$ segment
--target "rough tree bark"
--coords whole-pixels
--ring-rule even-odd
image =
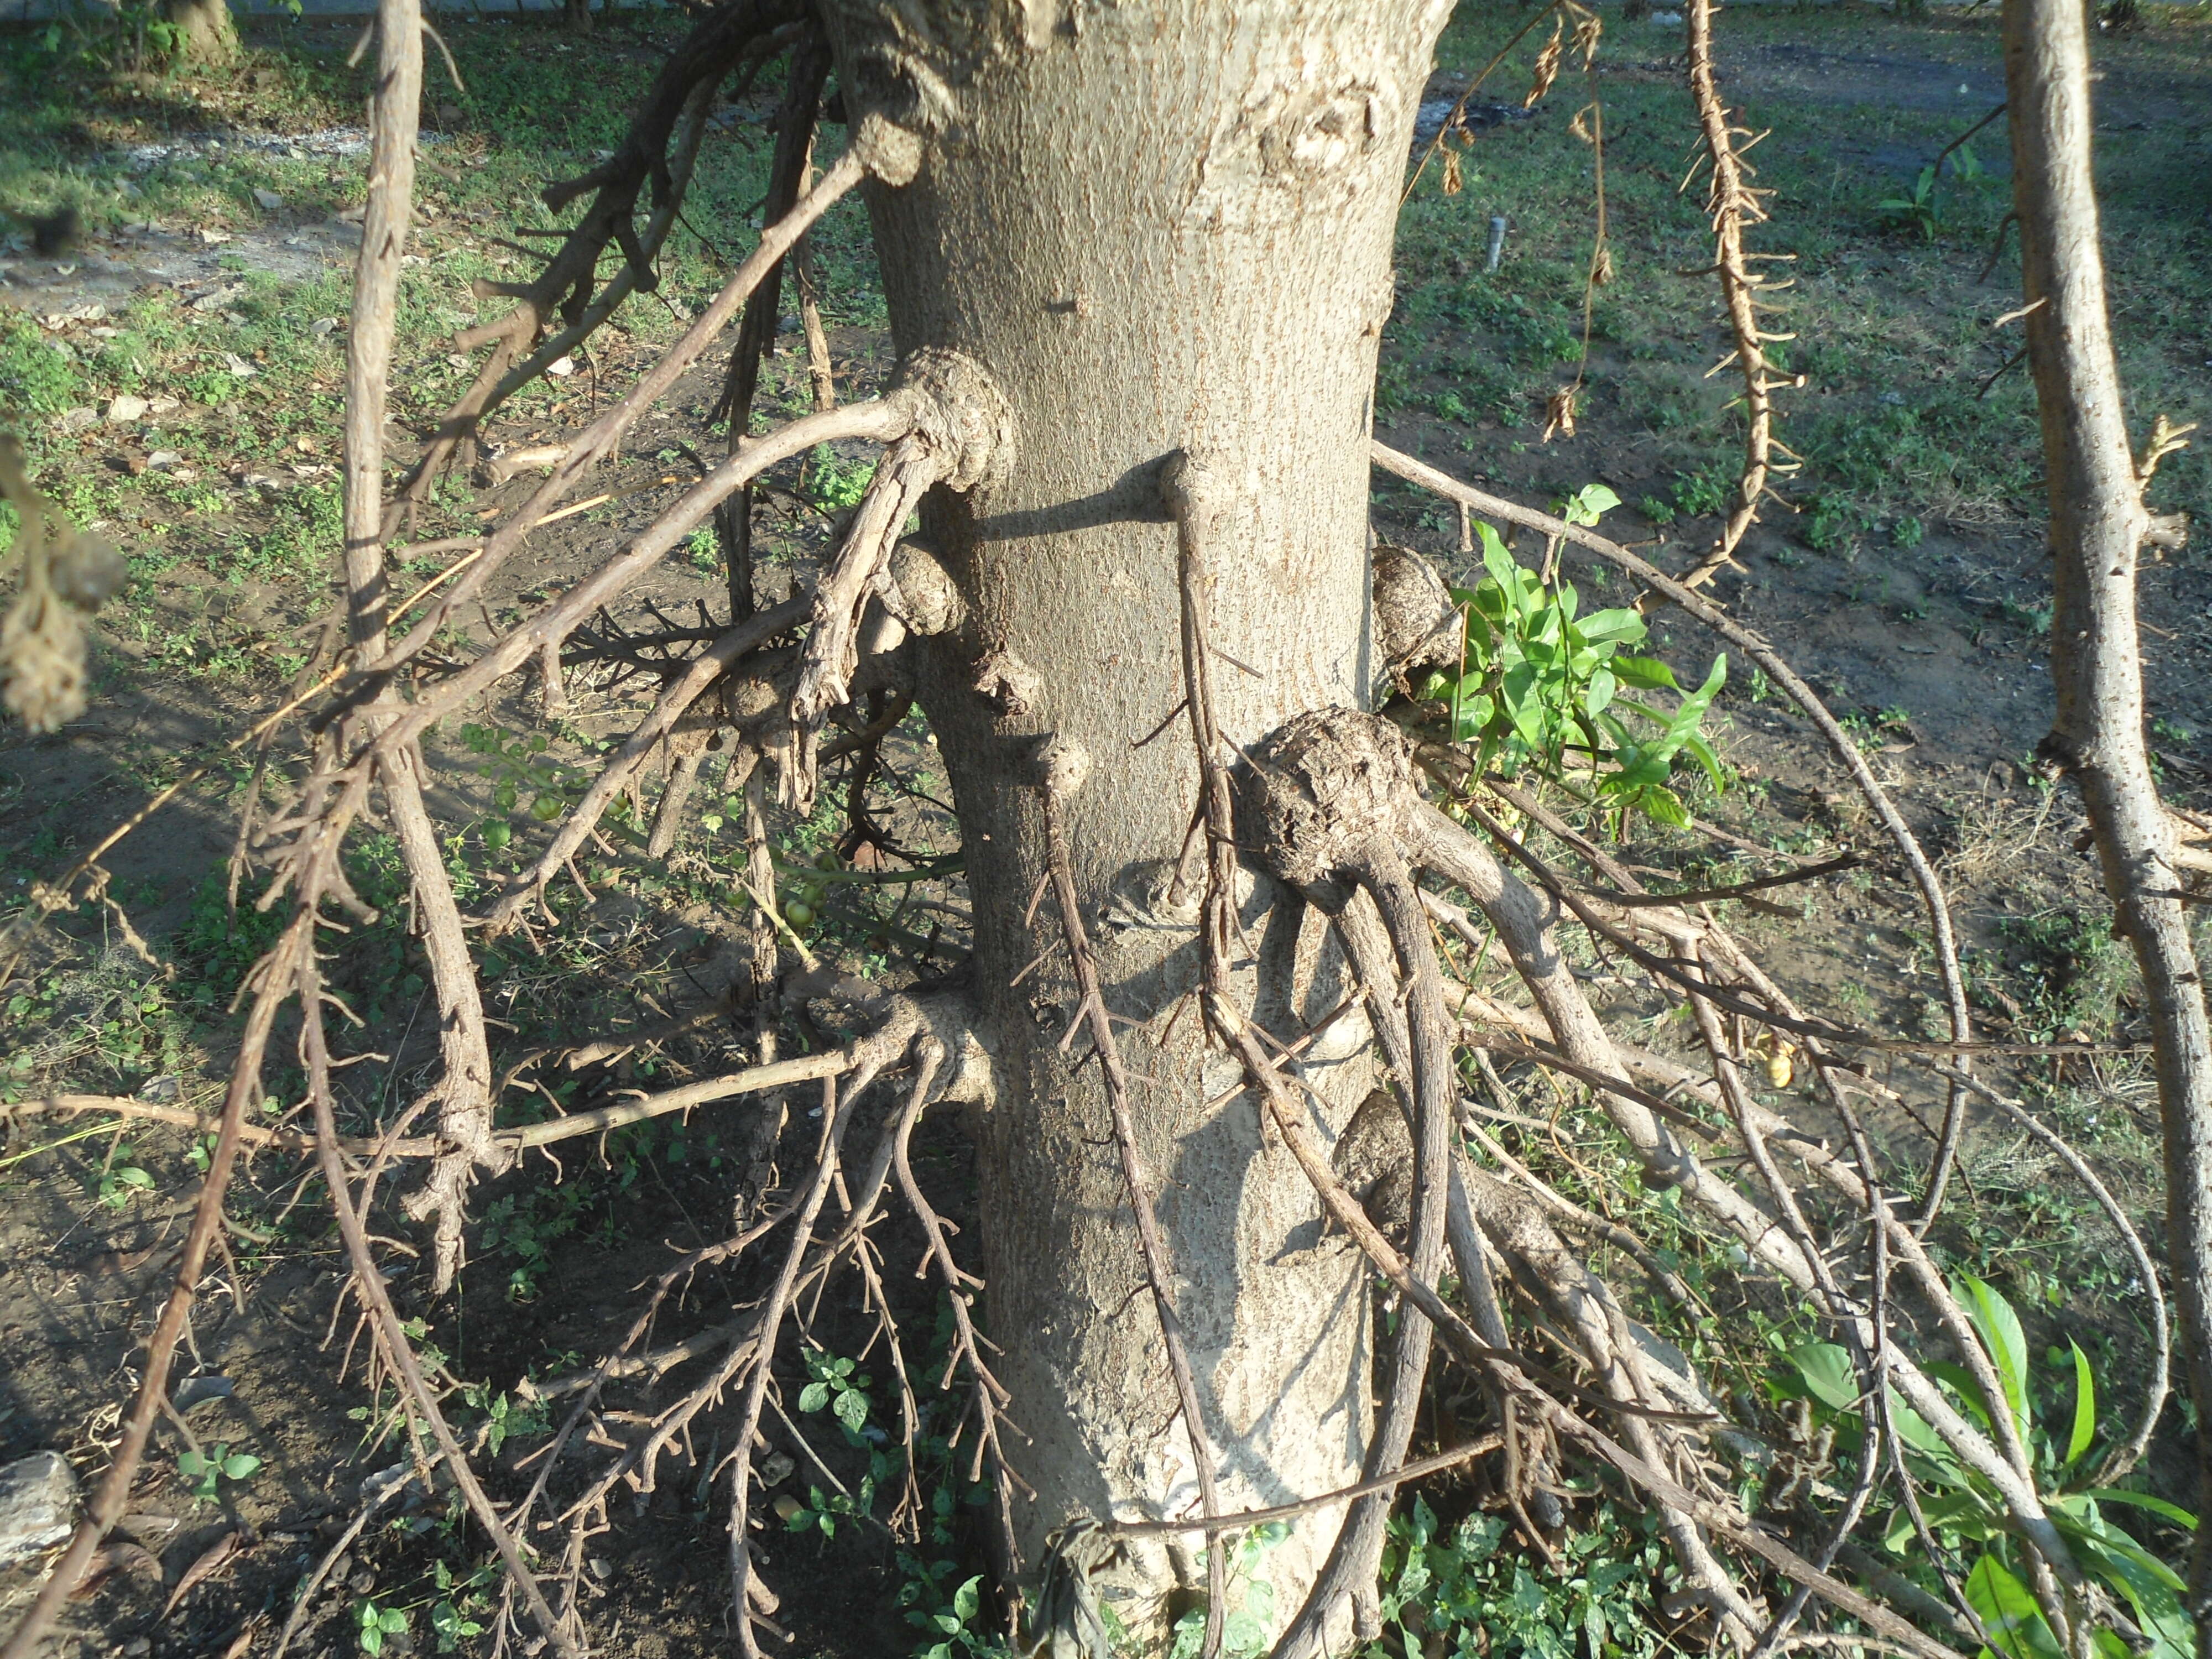
[[[2038,396],[2049,495],[2055,602],[2051,661],[2057,713],[2042,755],[2072,777],[2082,792],[2118,931],[2130,941],[2143,977],[2160,1089],[2167,1194],[2168,1250],[2199,1431],[2199,1515],[2212,1516],[2212,1031],[2183,902],[2174,828],[2160,805],[2147,756],[2134,577],[2142,544],[2173,529],[2148,514],[2137,465],[2130,453],[2107,318],[2094,184],[2087,16],[2078,0],[2005,0],[2004,48],[2029,357]],[[2200,1528],[2190,1575],[2188,1605],[2200,1633],[2200,1653],[2212,1654],[2212,1529]]]
[[[372,173],[349,330],[344,440],[344,526],[349,637],[361,668],[373,667],[386,651],[390,603],[382,533],[385,419],[398,286],[410,220],[423,60],[420,0],[384,0],[379,15],[376,79],[371,98]],[[490,1145],[493,1075],[474,964],[447,872],[440,836],[423,800],[420,754],[410,749],[384,769],[381,782],[414,896],[416,922],[430,969],[444,1077],[438,1088],[440,1130],[447,1144],[427,1180],[406,1201],[411,1217],[433,1219],[434,1284],[442,1293],[461,1262],[466,1189],[478,1164],[497,1171],[508,1159]],[[373,727],[391,719],[371,709],[363,717]]]
[[[1311,1188],[1288,1156],[1263,1144],[1257,1103],[1185,994],[1197,980],[1196,901],[1170,891],[1197,801],[1197,767],[1182,723],[1138,749],[1182,697],[1176,534],[1161,507],[1160,464],[1176,450],[1201,450],[1235,492],[1211,597],[1212,646],[1236,659],[1213,679],[1223,734],[1247,746],[1298,712],[1368,701],[1366,436],[1377,343],[1392,301],[1390,253],[1398,190],[1444,0],[1333,0],[1297,7],[1235,8],[1180,0],[1125,9],[846,0],[826,8],[852,112],[877,110],[925,141],[918,177],[868,195],[897,347],[955,349],[983,365],[1014,410],[1012,455],[987,482],[924,506],[925,532],[965,602],[963,626],[927,642],[920,690],[955,787],[975,908],[975,989],[998,1050],[999,1104],[978,1126],[988,1323],[1004,1343],[1018,1472],[1035,1490],[1013,1516],[1025,1571],[1067,1518],[1194,1514],[1200,1494],[1144,1282],[1095,1066],[1073,1064],[1058,1045],[1078,1006],[1050,909],[1027,914],[1046,862],[1042,816],[1027,760],[1045,733],[1088,751],[1093,778],[1065,807],[1076,879],[1130,1073],[1141,1160],[1158,1181],[1158,1206],[1225,1509],[1312,1495],[1357,1480],[1370,1417],[1365,1273],[1356,1251],[1323,1231]],[[1321,916],[1270,888],[1238,896],[1248,940],[1240,986],[1263,1024],[1290,1038],[1349,990]],[[1205,1580],[1187,1540],[1140,1539],[1093,1582],[1139,1633]],[[1365,1019],[1345,1015],[1311,1050],[1316,1131],[1333,1141],[1370,1085]],[[1341,1522],[1339,1509],[1304,1518],[1264,1568],[1280,1619],[1297,1608]]]
[[[171,54],[178,63],[196,67],[210,67],[231,63],[239,54],[240,44],[228,0],[167,0],[163,15],[175,33]]]

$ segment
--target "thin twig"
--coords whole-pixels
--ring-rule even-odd
[[[320,1166],[353,1271],[352,1289],[370,1314],[386,1358],[421,1418],[427,1424],[463,1499],[498,1552],[512,1584],[520,1589],[535,1622],[560,1659],[581,1659],[581,1650],[551,1609],[511,1534],[477,1480],[421,1370],[376,1264],[361,1215],[353,1207],[347,1176],[337,1150],[328,1054],[320,1013],[325,994],[312,952],[303,952],[296,966],[304,1050],[317,1129]],[[301,921],[312,921],[314,911],[303,907]]]
[[[1047,864],[1085,1019],[1099,1060],[1119,1164],[1171,1376],[1190,1445],[1200,1496],[1201,1524],[1210,1534],[1221,1511],[1214,1451],[1172,1293],[1171,1267],[1159,1230],[1129,1108],[1128,1081],[1101,988],[1097,959],[1083,922],[1063,820],[1071,769],[1054,769],[1048,757],[1042,799]],[[1202,1659],[1218,1655],[1225,1614],[1225,1553],[1216,1547],[1208,1551],[1209,1595]]]
[[[104,1478],[66,1548],[0,1651],[0,1659],[27,1659],[82,1577],[95,1551],[122,1517],[154,1425],[167,1397],[168,1377],[178,1343],[184,1334],[210,1246],[220,1230],[224,1200],[243,1139],[241,1129],[276,1012],[286,990],[280,963],[311,949],[311,924],[302,918],[293,922],[250,982],[255,991],[226,1097],[219,1132],[179,1256],[178,1273],[140,1364],[141,1381]]]
[[[1504,1444],[1504,1436],[1492,1432],[1454,1449],[1402,1464],[1390,1473],[1313,1498],[1262,1509],[1231,1513],[1207,1519],[1109,1523],[1099,1530],[1114,1536],[1163,1535],[1202,1531],[1212,1536],[1297,1517],[1370,1496],[1392,1492],[1402,1486],[1498,1450]]]

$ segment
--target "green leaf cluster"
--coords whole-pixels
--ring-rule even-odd
[[[865,1374],[855,1376],[855,1360],[815,1349],[804,1356],[811,1380],[801,1390],[799,1402],[801,1412],[812,1414],[827,1407],[842,1429],[848,1444],[861,1444],[861,1432],[869,1417],[871,1378]]]
[[[1727,657],[1717,657],[1702,685],[1686,692],[1665,662],[1630,650],[1646,641],[1646,623],[1633,609],[1609,609],[1584,613],[1571,582],[1549,583],[1515,562],[1493,528],[1479,525],[1485,577],[1473,590],[1452,590],[1465,618],[1461,672],[1434,672],[1419,690],[1422,698],[1443,702],[1453,741],[1474,746],[1478,769],[1529,770],[1556,782],[1573,769],[1589,773],[1600,805],[1621,817],[1633,811],[1670,826],[1686,827],[1690,812],[1668,782],[1676,757],[1686,752],[1702,766],[1717,791],[1725,786],[1721,767],[1701,728],[1704,717],[1726,679]],[[1588,524],[1619,500],[1603,486],[1590,486],[1567,504],[1570,522]],[[1671,712],[1654,707],[1630,693],[1672,692],[1680,699]]]
[[[380,1655],[390,1638],[404,1634],[410,1626],[406,1613],[397,1608],[379,1607],[374,1601],[364,1599],[356,1604],[355,1612],[358,1644],[362,1652],[372,1656]]]
[[[1592,1526],[1571,1531],[1556,1546],[1559,1572],[1532,1572],[1522,1551],[1503,1547],[1508,1522],[1501,1515],[1476,1513],[1448,1529],[1418,1496],[1409,1511],[1392,1517],[1383,1563],[1381,1605],[1387,1636],[1373,1654],[1395,1650],[1463,1659],[1650,1659],[1668,1646],[1655,1602],[1680,1576],[1651,1516],[1616,1512],[1610,1502],[1600,1504]]]
[[[1270,1634],[1277,1615],[1277,1599],[1272,1583],[1258,1576],[1266,1555],[1289,1536],[1290,1528],[1283,1522],[1269,1522],[1238,1536],[1224,1537],[1214,1546],[1229,1551],[1226,1590],[1229,1606],[1224,1616],[1222,1651],[1232,1659],[1255,1659],[1269,1652],[1273,1644]],[[1183,1613],[1174,1628],[1170,1659],[1195,1659],[1202,1652],[1206,1610],[1196,1607]]]

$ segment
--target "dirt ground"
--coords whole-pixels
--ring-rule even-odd
[[[1808,551],[1799,518],[1774,511],[1714,589],[1734,614],[1766,635],[1861,735],[1884,780],[1943,865],[1963,935],[1989,969],[1978,1012],[1989,1035],[2045,1041],[2075,1029],[2100,908],[2075,801],[2035,779],[2029,761],[2052,711],[2036,616],[2049,593],[2039,522],[2027,511],[1931,519],[1912,544],[1869,529],[1840,556]],[[337,1245],[316,1217],[319,1188],[294,1160],[265,1153],[244,1175],[230,1237],[202,1292],[179,1376],[180,1421],[200,1445],[249,1448],[261,1468],[200,1498],[178,1466],[181,1431],[161,1430],[98,1579],[72,1604],[58,1651],[91,1656],[265,1656],[303,1576],[383,1478],[412,1462],[365,1372]],[[64,1118],[19,1116],[0,1155],[0,1460],[58,1449],[90,1480],[104,1464],[194,1198],[190,1133],[151,1126],[81,1139]],[[403,1312],[430,1319],[459,1401],[503,1496],[519,1495],[539,1436],[491,1449],[498,1409],[528,1414],[532,1389],[590,1363],[672,1254],[722,1236],[751,1106],[721,1105],[616,1162],[580,1157],[568,1209],[514,1177],[479,1189],[480,1213],[500,1216],[456,1302],[434,1309],[409,1267],[393,1282]],[[231,853],[243,765],[224,762],[223,789],[194,792],[104,860],[132,927],[161,954],[163,1006],[198,1013],[166,1025],[143,1013],[144,981],[113,911],[68,916],[38,981],[6,1010],[17,1076],[204,1103],[223,1060],[219,1018],[253,933],[210,908],[209,877]],[[184,569],[160,586],[153,640],[106,637],[107,694],[64,732],[0,746],[0,829],[14,899],[193,758],[210,758],[254,709],[143,666],[165,635],[246,653],[300,649],[326,614],[325,588]],[[1771,971],[1804,1000],[1917,1031],[1937,986],[1911,890],[1809,726],[1781,699],[1735,680],[1716,725],[1741,787],[1697,811],[1737,838],[1808,855],[1862,852],[1872,870],[1823,883],[1798,913],[1748,925]],[[732,914],[673,880],[650,892],[609,890],[586,914],[575,951],[493,981],[492,1012],[536,1032],[642,1029],[706,1010],[722,1018],[564,1075],[563,1110],[750,1058],[752,1028],[726,1004],[739,960]],[[621,1496],[585,1567],[587,1608],[602,1653],[641,1659],[727,1649],[726,1535],[705,1480],[715,1453],[699,1446],[688,1483]],[[241,268],[293,281],[342,274],[359,232],[341,216],[302,210],[287,223],[209,240],[181,227],[99,236],[67,260],[0,260],[0,303],[89,331],[157,287],[218,310]],[[2002,97],[1989,37],[1917,33],[1864,52],[1771,41],[1729,51],[1723,70],[1739,97],[1838,108],[1838,161],[1907,175],[1926,149],[1858,131],[1851,113],[1904,109],[1973,119]],[[439,1607],[489,1627],[494,1619],[449,1491],[415,1486],[378,1517],[310,1607],[294,1652],[353,1655],[363,1604],[409,1615],[386,1651],[489,1651],[486,1636],[441,1636]],[[1526,427],[1453,425],[1408,407],[1377,419],[1383,440],[1534,501],[1550,481],[1605,481],[1629,504],[1666,494],[1680,467],[1626,399],[1607,395],[1640,362],[1621,343],[1598,343],[1587,368],[1595,396],[1577,434],[1539,448]],[[708,429],[719,372],[699,369],[604,480],[611,506],[541,537],[542,556],[496,578],[458,653],[592,564],[624,531],[641,526],[723,441]],[[835,1534],[764,1534],[763,1571],[784,1595],[794,1656],[903,1652],[916,1639],[893,1600],[903,1571],[882,1527],[848,1521]],[[2168,790],[2200,805],[2212,781],[2212,568],[2197,550],[2143,570],[2146,671]],[[435,1053],[399,945],[349,981],[368,1024],[356,1045],[391,1056],[350,1103],[372,1118],[404,1102]],[[2154,1206],[2154,1109],[2139,1063],[2086,1060],[2075,1070],[2120,1108],[2112,1156],[2132,1206]],[[2212,105],[2212,72],[2116,69],[2099,88],[2105,122],[2201,125]],[[824,544],[827,517],[774,494],[760,507],[763,599],[784,598]],[[580,672],[559,753],[582,760],[628,730],[646,690]],[[629,593],[617,621],[639,628],[718,601],[718,579],[673,557]],[[499,776],[454,729],[438,734],[441,820],[483,818]],[[759,1289],[750,1269],[704,1273],[653,1332],[665,1343],[710,1327]],[[1665,564],[1686,562],[1711,533],[1710,516],[1662,523],[1629,506],[1607,527]],[[1379,532],[1463,568],[1452,527],[1389,491],[1378,495]],[[1967,282],[1980,250],[1957,250],[1953,282],[1908,296],[1936,331],[2001,307]],[[935,1125],[919,1162],[950,1217],[973,1213],[957,1125]],[[890,368],[881,332],[846,326],[834,341],[842,386],[865,392]],[[927,1330],[937,1304],[906,1273],[921,1245],[894,1224],[884,1243],[901,1321]],[[1638,848],[1648,867],[1686,875],[1723,867],[1730,854],[1689,836]],[[542,725],[538,687],[518,677],[478,716],[510,732]],[[1991,1140],[1967,1166],[1992,1191],[2039,1179],[2015,1147]],[[661,1395],[640,1383],[616,1393],[594,1431],[609,1445]],[[945,845],[943,814],[908,795],[889,826],[922,848]],[[1678,616],[1654,627],[1659,653],[1699,669],[1711,648]],[[487,519],[526,495],[533,476],[470,489],[462,513]],[[40,1563],[0,1571],[0,1619],[27,1602]],[[868,1449],[809,1435],[842,1479],[858,1480]],[[950,914],[939,969],[958,954],[957,879],[922,890]],[[925,795],[926,745],[902,740],[890,757]],[[614,343],[595,367],[613,385],[647,349]],[[492,434],[510,445],[549,436],[544,418],[522,416]],[[807,1486],[806,1443],[778,1429],[776,1447],[803,1464],[787,1491]],[[2106,1325],[2123,1352],[2134,1327],[2117,1314]],[[594,976],[589,995],[556,985],[564,973]],[[955,1553],[981,1562],[964,1515]],[[1603,580],[1570,554],[1570,572],[1601,592]],[[1880,279],[1878,247],[1856,275]]]

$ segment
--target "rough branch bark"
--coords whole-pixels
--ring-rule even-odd
[[[829,47],[817,27],[811,28],[792,55],[785,94],[776,115],[776,139],[763,215],[767,222],[781,218],[799,199],[811,174],[818,105],[830,68]],[[783,264],[771,270],[746,303],[718,412],[727,422],[727,453],[736,454],[750,439],[750,426],[763,359],[772,348],[781,320]],[[749,617],[754,606],[750,518],[755,492],[749,485],[717,510],[716,529],[726,569],[732,622]],[[798,265],[803,258],[803,240],[788,263]]]
[[[2085,11],[2068,0],[2005,0],[2004,51],[2030,365],[2037,392],[2047,478],[2055,598],[2051,665],[2057,714],[2040,753],[2077,782],[2089,817],[2118,931],[2130,941],[2143,979],[2160,1089],[2167,1197],[2168,1247],[2198,1428],[2199,1515],[2212,1522],[2212,1030],[2179,889],[2173,825],[2160,803],[2143,740],[2144,708],[2135,599],[2136,558],[2153,526],[2128,441],[2107,317],[2092,160],[2093,124]],[[2188,1604],[2203,1642],[2212,1643],[2212,1529],[2201,1523],[2190,1571]]]
[[[371,173],[349,334],[344,437],[344,562],[350,639],[357,667],[372,670],[385,655],[389,615],[382,538],[384,442],[389,371],[403,252],[409,229],[422,70],[422,23],[418,0],[385,0],[378,21],[379,65],[370,109]],[[436,1008],[441,1061],[438,1128],[445,1146],[405,1209],[414,1219],[432,1221],[434,1290],[447,1290],[460,1263],[467,1188],[477,1166],[497,1174],[509,1161],[490,1141],[493,1073],[479,991],[438,833],[423,803],[418,750],[408,744],[386,752],[377,768],[411,888]],[[370,710],[363,719],[371,732],[390,722]]]

